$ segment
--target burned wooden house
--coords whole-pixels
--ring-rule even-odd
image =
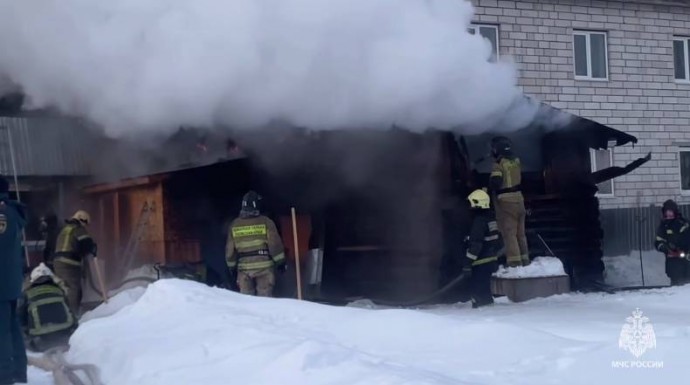
[[[242,195],[251,188],[264,195],[265,212],[277,221],[293,265],[295,260],[290,209],[297,208],[300,260],[306,264],[315,249],[323,255],[320,296],[332,299],[363,297],[399,300],[419,297],[435,291],[458,272],[460,259],[464,254],[462,240],[469,224],[465,197],[472,189],[486,185],[491,161],[480,161],[486,155],[491,134],[463,136],[441,131],[414,133],[400,129],[319,131],[278,128],[236,134],[227,149],[244,151],[218,161],[209,156],[204,163],[91,186],[85,189],[94,218],[94,229],[111,283],[121,278],[127,270],[144,263],[202,263],[214,270],[222,268],[227,224],[238,212]],[[502,134],[511,138],[524,166],[523,190],[529,214],[527,223],[532,256],[547,255],[547,248],[563,260],[575,288],[584,288],[600,279],[603,269],[601,246],[602,235],[596,191],[596,183],[631,171],[645,162],[644,158],[624,168],[613,168],[592,174],[589,150],[636,143],[635,137],[574,115],[566,126],[554,131],[536,122],[514,132]],[[283,295],[295,296],[291,284],[284,284]]]

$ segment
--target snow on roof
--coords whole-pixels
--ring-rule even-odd
[[[494,275],[495,277],[507,279],[530,278],[560,276],[566,276],[562,262],[558,258],[552,257],[536,257],[529,266],[521,267],[509,267],[501,266]]]

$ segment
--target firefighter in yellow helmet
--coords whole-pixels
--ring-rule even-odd
[[[491,150],[494,161],[490,179],[490,188],[495,197],[495,203],[496,219],[506,247],[507,264],[512,267],[530,264],[528,247],[525,229],[526,212],[523,195],[521,191],[522,173],[520,159],[513,154],[510,139],[503,137],[494,137],[491,142]]]
[[[64,281],[68,289],[67,298],[70,309],[75,316],[79,316],[79,311],[82,294],[82,279],[88,267],[83,265],[87,262],[87,257],[94,257],[96,254],[96,244],[93,239],[89,234],[87,228],[90,222],[90,215],[85,211],[79,210],[71,218],[66,221],[66,225],[61,230],[56,241],[54,265],[55,274]]]
[[[494,303],[491,288],[491,277],[496,268],[496,262],[502,246],[502,242],[494,214],[490,206],[490,198],[486,191],[481,188],[471,193],[467,198],[471,207],[472,223],[467,242],[467,249],[463,272],[469,279],[473,309]]]
[[[236,275],[240,293],[268,297],[272,296],[275,283],[275,268],[285,271],[286,263],[283,244],[274,222],[266,216],[261,215],[259,203],[261,198],[256,192],[250,191],[243,198],[240,216],[231,223],[226,244],[226,257],[228,267],[232,275]]]

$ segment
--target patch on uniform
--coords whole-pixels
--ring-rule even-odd
[[[261,235],[267,235],[267,230],[266,225],[262,224],[260,225],[240,226],[232,228],[232,234],[234,238]]]
[[[0,234],[4,234],[6,232],[7,228],[7,218],[5,214],[0,214]]]

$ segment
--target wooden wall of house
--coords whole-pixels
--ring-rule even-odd
[[[164,226],[163,199],[161,183],[157,182],[90,194],[93,222],[92,228],[99,246],[99,257],[104,261],[106,274],[109,282],[116,282],[120,279],[130,270],[146,263],[165,262]],[[130,258],[124,254],[127,245],[142,219],[142,209],[147,201],[153,207],[148,219],[142,226],[141,239],[137,248]]]
[[[202,261],[200,240],[197,235],[193,232],[194,228],[182,214],[181,210],[184,205],[174,200],[168,198],[169,186],[164,184],[164,195],[166,198],[163,203],[163,210],[166,220],[164,224],[165,234],[165,250],[166,262],[171,263],[195,263]],[[208,228],[207,231],[212,231]]]

